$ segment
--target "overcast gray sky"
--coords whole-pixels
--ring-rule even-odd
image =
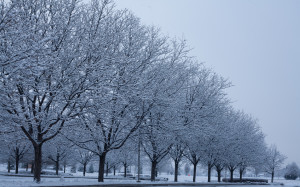
[[[118,9],[127,8],[140,18],[143,23],[160,27],[162,32],[172,37],[176,36],[185,38],[193,49],[192,55],[196,56],[200,62],[205,62],[206,66],[212,68],[218,73],[231,80],[234,86],[228,90],[229,97],[234,101],[233,105],[258,118],[261,126],[266,135],[267,144],[276,144],[280,151],[288,157],[287,163],[294,161],[300,166],[300,44],[300,1],[294,0],[211,0],[115,0]]]

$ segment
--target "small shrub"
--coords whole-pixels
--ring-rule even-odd
[[[298,178],[300,171],[299,173],[299,169],[296,163],[292,163],[292,164],[287,165],[286,170],[286,172],[284,176],[286,180],[296,180]]]
[[[295,180],[299,177],[296,175],[292,174],[286,175],[288,174],[284,175],[284,178],[287,180]]]

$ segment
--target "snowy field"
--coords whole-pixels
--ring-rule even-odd
[[[42,177],[40,185],[33,182],[33,178],[31,177],[26,177],[6,176],[0,175],[0,185],[1,187],[12,186],[53,186],[76,185],[93,185],[98,184],[97,179],[85,178],[81,177],[75,178],[48,178]],[[107,184],[135,184],[136,182],[137,181],[133,180],[111,179],[106,179],[104,183]],[[275,179],[275,184],[284,184],[284,186],[295,186],[300,187],[300,181],[299,179],[294,181],[289,181],[282,179]],[[179,182],[192,182],[192,177],[190,176],[179,176]],[[196,180],[197,182],[206,183],[207,179],[205,176],[197,176]],[[169,182],[155,182],[158,183],[173,183],[173,175],[162,175],[159,177],[167,177],[169,178]],[[212,181],[213,183],[217,183],[217,179],[213,176]],[[141,183],[150,184],[152,183],[149,181],[141,181]],[[108,176],[111,177],[113,176]]]
[[[86,173],[86,177],[82,177],[82,172],[71,173],[73,178],[56,177],[55,175],[50,175],[42,176],[40,185],[33,182],[33,177],[9,176],[3,176],[8,174],[5,165],[0,164],[0,187],[26,186],[54,186],[77,185],[92,185],[98,184],[97,179],[98,172],[92,173]],[[116,178],[114,179],[105,179],[104,184],[136,184],[136,180],[129,179],[125,179],[121,176],[108,175],[107,178]],[[292,186],[296,187],[300,187],[300,180],[298,179],[294,181],[289,181],[284,179],[276,178],[275,177],[274,182],[277,186],[280,184],[291,187]],[[179,182],[192,183],[192,176],[179,175],[178,180]],[[163,174],[158,176],[160,177],[168,178],[168,182],[154,182],[157,183],[169,183],[167,184],[173,183],[174,177],[173,175],[163,175]],[[196,176],[196,182],[203,183],[207,183],[207,176]],[[27,175],[31,172],[26,172],[21,167],[19,175]],[[211,178],[212,183],[218,184],[216,176]],[[144,180],[140,183],[148,184],[152,184],[154,183],[146,180]],[[51,170],[44,170],[48,173],[55,173],[55,171]],[[14,175],[14,170],[9,174]],[[65,174],[65,176],[72,176],[69,174]],[[60,175],[64,175],[61,172]],[[268,178],[269,182],[271,180]]]

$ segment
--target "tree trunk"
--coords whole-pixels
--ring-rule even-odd
[[[59,161],[60,157],[59,153],[57,153],[56,160],[56,175],[58,175],[59,169]]]
[[[42,145],[37,145],[35,146],[34,147],[35,154],[34,167],[34,182],[35,180],[38,184],[40,182],[41,176],[40,178],[41,173],[42,161]]]
[[[33,173],[34,169],[34,161],[32,161],[31,166],[31,173]]]
[[[26,163],[26,171],[28,171],[28,163]]]
[[[104,171],[105,163],[106,153],[102,153],[99,157],[99,165],[98,178],[98,182],[104,182]]]
[[[196,182],[196,175],[197,163],[194,163],[193,166],[194,166],[193,171],[193,182]]]
[[[116,166],[114,166],[113,169],[114,177],[116,173]]]
[[[127,163],[124,163],[124,177],[127,177]]]
[[[85,176],[86,172],[86,167],[87,163],[84,163],[83,166],[83,176]]]
[[[109,168],[108,161],[106,164],[106,176],[108,176],[108,172]]]
[[[218,182],[221,182],[221,170],[218,169],[217,171],[218,177]]]
[[[8,161],[8,166],[7,164],[8,173],[10,173],[11,168],[11,164],[9,159]]]
[[[233,182],[233,177],[234,169],[230,169],[230,182]]]
[[[64,163],[64,174],[66,171],[66,163]]]
[[[272,171],[271,176],[271,183],[273,183],[274,175],[274,171]]]
[[[151,174],[151,181],[155,181],[155,175],[157,163],[156,160],[154,161],[152,161]]]
[[[240,182],[242,182],[243,170],[244,169],[240,169]]]
[[[20,157],[19,153],[19,149],[17,146],[15,154],[15,166],[16,164],[15,168],[16,166],[15,173],[18,174],[19,163]]]
[[[179,165],[179,161],[175,160],[175,167],[174,178],[174,182],[178,182],[178,173]]]
[[[208,182],[211,182],[211,165],[212,164],[208,163]]]

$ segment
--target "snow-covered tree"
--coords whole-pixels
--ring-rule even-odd
[[[43,156],[44,154],[45,159],[50,161],[50,162],[54,163],[56,174],[57,176],[59,173],[59,169],[62,164],[66,158],[67,159],[69,155],[70,157],[72,146],[72,144],[61,136],[59,135],[54,139],[53,139],[45,144],[44,152]]]
[[[129,166],[136,165],[137,156],[136,152],[137,146],[136,148],[136,143],[131,139],[130,139],[119,149],[112,152],[114,156],[113,158],[116,166],[119,164],[122,166],[123,166],[124,172],[124,177],[127,177],[127,170]]]
[[[224,156],[223,154],[225,149],[224,144],[226,142],[227,134],[227,128],[228,124],[224,123],[224,117],[226,114],[227,109],[228,111],[227,105],[227,101],[225,100],[224,99],[223,103],[218,103],[219,107],[215,112],[215,117],[206,119],[209,125],[206,130],[206,134],[204,134],[201,138],[203,139],[201,147],[202,147],[201,155],[201,159],[200,162],[205,166],[207,166],[207,170],[208,182],[212,181],[211,180],[211,172],[213,167],[216,166],[218,174],[218,180],[220,180],[220,173],[224,167]]]
[[[265,163],[264,168],[265,166],[265,172],[271,175],[271,181],[273,184],[274,175],[276,170],[280,169],[283,163],[286,158],[285,156],[280,153],[275,145],[272,145],[268,148],[265,159]]]
[[[87,170],[87,166],[91,161],[94,156],[94,153],[91,152],[84,149],[79,148],[75,148],[75,150],[73,151],[75,155],[74,155],[73,159],[75,160],[83,166],[83,176],[85,176]]]
[[[89,86],[86,82],[87,78],[87,72],[83,65],[84,59],[79,51],[82,41],[80,37],[82,33],[79,10],[76,1],[70,0],[49,1],[51,0],[35,1],[22,0],[20,1],[12,1],[6,4],[6,14],[2,14],[1,25],[1,39],[4,43],[1,42],[1,71],[0,76],[1,118],[6,119],[12,119],[12,125],[20,128],[32,144],[35,152],[34,175],[34,179],[39,182],[40,178],[42,159],[42,147],[44,143],[56,137],[70,119],[77,115],[83,105],[80,96]]]
[[[225,166],[229,168],[232,180],[234,171],[239,168],[241,176],[246,167],[259,165],[264,153],[264,137],[255,120],[251,116],[231,108],[225,89],[232,85],[226,80],[189,56],[189,50],[185,40],[170,39],[162,35],[158,28],[143,26],[137,17],[126,10],[116,10],[112,0],[91,0],[88,5],[75,0],[47,0],[35,1],[23,0],[0,1],[0,135],[8,144],[5,148],[7,152],[5,159],[10,162],[14,157],[17,165],[29,146],[22,144],[29,141],[34,150],[34,180],[39,183],[43,157],[55,161],[58,174],[59,163],[67,161],[61,157],[67,157],[71,151],[77,161],[83,165],[85,175],[86,167],[93,156],[99,160],[98,181],[103,183],[105,166],[111,167],[122,161],[126,173],[126,167],[132,164],[133,154],[136,145],[128,142],[134,140],[139,136],[144,151],[152,163],[151,180],[155,180],[157,165],[169,154],[175,163],[175,181],[177,181],[178,167],[184,156],[194,165],[193,182],[196,178],[196,169],[199,162],[206,165],[208,169],[208,181],[210,181],[211,170],[215,165],[220,180],[221,172]],[[273,178],[274,170],[284,159],[275,155],[277,161],[272,161],[274,150],[270,149],[265,160]],[[70,142],[78,147],[70,149]],[[47,149],[42,150],[44,144],[48,145]],[[17,141],[21,139],[25,137],[26,141]],[[125,156],[117,158],[116,154]]]
[[[154,97],[157,102],[153,106],[146,118],[145,123],[142,130],[144,135],[143,146],[144,150],[151,161],[151,180],[154,181],[157,164],[165,157],[172,148],[174,144],[174,136],[179,135],[178,131],[185,127],[182,122],[182,118],[179,112],[183,100],[182,97],[182,89],[186,82],[189,74],[187,66],[190,62],[190,59],[187,55],[188,50],[186,48],[185,41],[177,42],[172,40],[172,47],[170,55],[165,62],[157,65],[154,69],[157,76],[152,81],[153,86],[152,86]]]
[[[176,136],[175,139],[174,143],[169,152],[169,154],[171,158],[174,162],[174,182],[178,182],[178,175],[180,164],[180,163],[184,157],[184,152],[186,149],[186,144]]]
[[[196,182],[196,178],[197,166],[200,160],[201,151],[200,151],[199,147],[196,146],[198,145],[202,145],[198,143],[200,142],[198,141],[193,140],[193,141],[187,144],[187,151],[185,153],[185,157],[190,161],[193,166],[193,182]],[[195,136],[194,138],[196,138]]]
[[[184,111],[182,115],[184,120],[183,123],[186,128],[186,135],[187,152],[185,153],[186,157],[190,160],[194,167],[193,183],[196,179],[196,169],[205,148],[205,144],[210,142],[208,141],[204,140],[208,138],[210,133],[214,134],[211,130],[215,127],[211,122],[219,117],[219,113],[220,109],[223,106],[228,104],[224,90],[231,85],[225,80],[212,71],[202,67],[200,67],[192,77],[187,81],[187,85],[185,91],[185,98]],[[213,164],[211,159],[210,167],[211,168]],[[209,156],[208,149],[207,151],[206,151]]]
[[[242,176],[247,167],[252,166],[256,164],[258,159],[262,160],[262,157],[261,157],[264,152],[265,147],[264,140],[264,135],[261,131],[261,130],[257,124],[257,120],[254,119],[249,115],[242,113],[241,116],[242,120],[241,118],[240,124],[238,130],[240,132],[237,144],[240,145],[238,156],[239,156],[239,166],[240,180],[242,180]]]
[[[170,133],[166,133],[167,129],[161,124],[166,122],[163,121],[163,117],[160,113],[156,114],[151,113],[151,115],[150,115],[144,131],[145,137],[142,145],[146,154],[150,160],[151,162],[151,181],[154,181],[155,179],[156,172],[157,168],[157,164],[166,156],[172,147],[173,145],[173,138],[171,134]]]
[[[24,160],[25,158],[29,156],[30,152],[32,152],[32,148],[31,144],[21,130],[15,127],[13,128],[12,129],[9,123],[12,121],[2,121],[0,127],[2,129],[7,129],[0,133],[1,154],[1,155],[0,159],[3,161],[8,163],[8,170],[10,173],[12,163],[15,167],[15,173],[18,175],[20,162]]]
[[[218,182],[221,182],[221,173],[222,171],[226,166],[227,161],[226,156],[228,140],[229,132],[227,117],[228,111],[231,108],[227,106],[223,106],[218,113],[219,114],[217,118],[212,120],[211,122],[213,127],[212,132],[206,139],[211,140],[206,143],[209,145],[205,150],[204,148],[204,156],[203,160],[207,166],[208,168],[208,174],[210,173],[211,169],[209,169],[211,167],[211,163],[213,163],[217,172],[218,178]]]
[[[226,140],[226,151],[223,156],[225,158],[226,162],[226,166],[230,172],[230,178],[231,182],[233,179],[233,175],[234,171],[238,168],[241,162],[242,157],[240,157],[241,151],[241,147],[242,149],[243,145],[244,144],[239,142],[244,138],[238,134],[240,134],[240,130],[242,130],[242,126],[243,122],[242,117],[242,113],[239,112],[232,109],[228,111],[227,118],[227,128],[228,128]]]
[[[104,165],[107,153],[115,149],[119,149],[138,128],[153,105],[156,101],[152,91],[152,81],[157,75],[153,74],[153,69],[152,65],[165,58],[168,54],[166,42],[165,38],[160,38],[157,30],[141,26],[137,18],[126,11],[117,11],[114,13],[108,13],[102,19],[98,11],[102,9],[94,4],[91,8],[89,22],[97,22],[99,19],[99,27],[92,25],[92,31],[96,33],[93,37],[92,41],[97,47],[91,49],[93,53],[90,60],[95,68],[95,72],[94,77],[98,82],[86,96],[89,100],[89,107],[83,110],[84,114],[78,119],[79,129],[81,140],[77,141],[76,134],[71,135],[75,138],[69,137],[77,145],[94,153],[99,159],[99,172],[98,181],[103,183]]]

